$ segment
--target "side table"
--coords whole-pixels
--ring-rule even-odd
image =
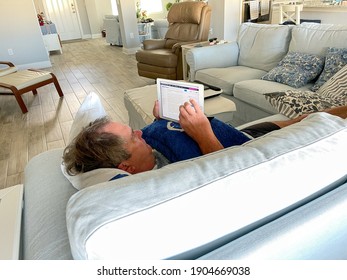
[[[53,51],[59,51],[61,55],[62,53],[62,47],[60,39],[58,34],[54,33],[56,34],[51,34],[43,35],[43,38],[45,46],[48,52]]]
[[[23,185],[20,184],[7,188],[0,190],[0,260],[11,260],[19,259],[20,238],[21,220],[22,213],[23,195]]]

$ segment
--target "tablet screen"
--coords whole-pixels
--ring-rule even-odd
[[[160,113],[160,118],[178,121],[179,111],[179,106],[192,99],[196,100],[200,106],[201,110],[204,111],[204,88],[202,84],[191,83],[182,81],[171,80],[163,79],[157,79],[157,91],[159,103]]]

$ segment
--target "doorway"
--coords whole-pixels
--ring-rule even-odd
[[[78,11],[76,5],[75,0],[43,0],[44,7],[48,17],[56,25],[61,41],[73,40],[82,38],[81,31],[80,23],[78,15]]]

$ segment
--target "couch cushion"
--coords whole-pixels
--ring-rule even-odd
[[[315,83],[313,87],[311,89],[312,91],[316,91],[326,82],[340,70],[347,64],[347,48],[328,48],[327,54],[326,55],[324,68],[318,79]]]
[[[238,42],[240,51],[239,56],[238,65],[246,66],[267,71],[269,71],[277,65],[281,59],[285,56],[288,51],[288,47],[291,36],[291,26],[285,25],[256,24],[252,23],[245,23],[240,26],[237,41]]]
[[[343,155],[347,153],[347,121],[324,113],[318,113],[310,116],[301,122],[250,141],[240,147],[233,147],[194,159],[169,165],[158,170],[137,174],[123,179],[105,183],[85,189],[75,194],[70,200],[67,207],[67,222],[73,255],[75,259],[135,259],[196,258],[286,213],[335,187],[334,183],[347,174],[347,169]],[[304,184],[294,182],[292,177],[300,179]]]
[[[328,47],[342,48],[346,47],[347,35],[347,25],[331,24],[302,23],[302,24],[294,26],[292,33],[292,38],[289,45],[289,51],[298,52],[309,53],[322,56],[326,54]]]
[[[261,78],[263,79],[277,82],[281,83],[286,84],[295,88],[299,88],[306,85],[311,81],[315,79],[321,72],[323,68],[324,62],[324,57],[311,54],[296,52],[289,52],[279,63],[276,67],[272,69],[266,74]]]
[[[62,154],[62,149],[56,149],[47,151],[36,156],[31,159],[25,168],[24,191],[24,205],[22,227],[22,245],[23,259],[30,260],[53,260],[72,259],[66,224],[66,206],[69,199],[77,190],[72,187],[68,180],[66,180],[60,171],[60,166]]]
[[[233,67],[219,68],[211,68],[200,70],[196,73],[195,79],[198,81],[201,81],[207,84],[213,85],[218,87],[222,89],[225,94],[229,95],[233,95],[234,84],[240,81],[244,81],[246,79],[260,79],[266,72],[262,70],[247,67],[243,66],[231,66]]]
[[[347,182],[337,188],[299,208],[260,228],[255,230],[216,250],[202,257],[201,260],[247,260],[247,262],[263,260],[322,260],[326,261],[347,260],[347,250],[345,250],[347,241],[347,222]]]
[[[342,106],[347,105],[345,96],[332,98],[320,96],[319,94],[309,91],[289,90],[285,92],[277,92],[266,94],[265,97],[276,110],[280,113],[290,118],[294,118],[305,114],[324,110],[329,108]]]
[[[277,113],[277,110],[273,108],[269,102],[265,99],[264,94],[274,92],[280,92],[288,90],[293,89],[293,88],[287,85],[275,82],[264,80],[256,80],[252,79],[252,80],[243,81],[238,83],[234,85],[234,94],[235,98],[252,105],[265,111],[273,114]],[[306,89],[313,84],[309,84],[303,87],[299,89]]]

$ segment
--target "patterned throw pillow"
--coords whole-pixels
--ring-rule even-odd
[[[324,62],[324,58],[316,55],[303,53],[293,52],[289,52],[279,63],[278,65],[262,77],[262,79],[267,80],[274,81],[279,83],[286,84],[295,88],[301,87],[305,85],[316,78],[321,72],[323,68]]]
[[[347,65],[344,66],[344,67],[333,76],[325,83],[321,86],[317,92],[320,96],[325,97],[333,98],[338,97],[342,97],[344,96],[346,100],[347,98]]]
[[[312,91],[316,91],[335,74],[347,64],[347,48],[328,48],[327,54],[325,59],[325,63],[323,71],[311,89]]]
[[[311,113],[324,110],[332,107],[336,107],[346,105],[346,99],[341,97],[331,98],[321,96],[315,92],[307,91],[292,90],[288,90],[284,92],[277,92],[265,94],[265,98],[269,101],[272,106],[278,110],[278,112],[286,116],[291,119],[307,113]]]

